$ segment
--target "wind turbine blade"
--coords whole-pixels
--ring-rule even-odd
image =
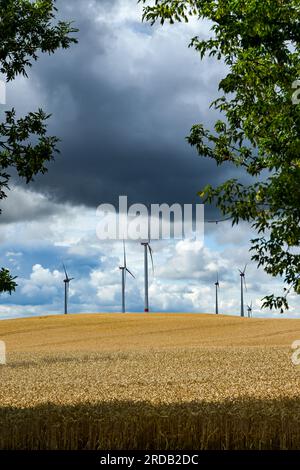
[[[149,244],[147,245],[149,250],[152,266],[152,270],[154,274],[154,267],[153,256],[152,252],[153,253],[151,246]]]
[[[147,205],[147,214],[148,230],[148,243],[150,242],[151,228],[151,220],[150,211]]]
[[[246,281],[245,277],[243,277],[245,289],[247,292],[247,288]]]
[[[67,280],[68,278],[68,276],[65,265],[63,263],[63,267],[66,277]]]
[[[243,271],[244,275],[245,274],[248,263],[247,265],[246,263]]]
[[[134,279],[135,277],[131,271],[126,267],[126,270]]]
[[[126,253],[125,242],[123,238],[123,247],[124,261],[124,266],[126,269]]]

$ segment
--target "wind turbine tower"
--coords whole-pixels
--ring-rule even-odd
[[[152,266],[152,270],[154,271],[153,257],[152,253],[152,249],[150,245],[150,241],[149,240],[146,242],[142,242],[141,245],[144,246],[144,285],[145,303],[144,310],[145,312],[149,312],[149,303],[148,284],[148,250],[150,255]]]
[[[65,295],[64,300],[64,314],[67,314],[68,312],[68,303],[69,289],[69,285],[70,281],[74,280],[74,278],[69,278],[65,265],[63,263],[63,266],[65,274],[64,284],[65,288],[64,291]]]
[[[253,305],[252,300],[250,305],[247,305],[248,317],[248,318],[252,318]]]
[[[246,264],[243,271],[239,270],[240,274],[240,278],[241,296],[241,317],[244,317],[244,285],[246,290],[247,290],[247,288],[245,278],[245,274],[247,266],[247,264]]]
[[[125,299],[126,278],[126,272],[128,272],[134,279],[135,277],[127,267],[126,254],[126,252],[125,243],[123,239],[123,253],[124,259],[123,266],[120,266],[119,269],[121,270],[122,274],[122,312],[124,313],[126,312]]]
[[[215,313],[218,314],[219,314],[219,310],[218,297],[218,291],[220,286],[219,283],[219,279],[217,274],[217,280],[215,284]]]

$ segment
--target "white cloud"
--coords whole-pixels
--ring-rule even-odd
[[[45,268],[39,264],[37,264],[32,267],[32,272],[29,279],[21,280],[21,293],[26,296],[31,298],[38,297],[42,298],[51,296],[55,297],[58,293],[58,290],[62,284],[63,278],[63,274],[57,270],[51,271],[47,268]]]

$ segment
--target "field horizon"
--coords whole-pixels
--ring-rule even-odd
[[[300,338],[300,319],[278,318],[242,318],[234,315],[185,313],[101,313],[92,314],[83,313],[84,314],[51,315],[1,320],[0,325],[0,339],[6,342],[8,352],[45,350],[50,347],[54,350],[65,350],[84,349],[97,351],[106,349],[110,350],[153,347],[164,348],[173,347],[210,346],[214,343],[219,346],[261,346],[265,345],[290,346],[294,340]],[[39,336],[43,333],[43,342]]]

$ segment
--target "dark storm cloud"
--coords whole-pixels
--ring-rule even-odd
[[[197,201],[196,192],[206,184],[219,182],[225,178],[224,168],[218,170],[213,162],[198,157],[184,139],[193,123],[209,121],[208,104],[216,95],[218,71],[213,75],[214,62],[200,63],[195,52],[187,49],[189,33],[173,40],[171,35],[153,38],[158,31],[131,18],[118,21],[112,21],[122,2],[116,1],[87,2],[83,0],[63,1],[57,3],[61,17],[73,19],[79,30],[79,44],[68,51],[59,52],[52,57],[41,57],[31,73],[34,83],[38,83],[47,96],[47,111],[53,113],[51,130],[62,139],[60,146],[61,154],[49,168],[49,174],[36,179],[35,189],[51,191],[59,201],[66,201],[94,206],[104,202],[116,202],[119,195],[127,194],[130,202],[175,202],[186,203]],[[211,68],[212,80],[206,80],[208,63]],[[133,0],[132,9],[138,8]]]

